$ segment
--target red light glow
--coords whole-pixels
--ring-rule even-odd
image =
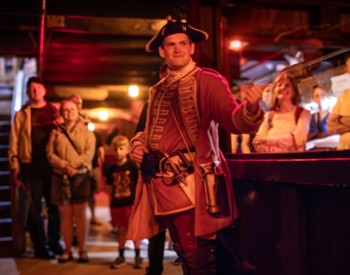
[[[243,48],[243,43],[239,40],[231,40],[229,44],[229,48],[230,50],[239,51]]]

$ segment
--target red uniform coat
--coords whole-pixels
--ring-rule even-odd
[[[221,229],[231,225],[238,216],[238,214],[231,182],[230,173],[223,155],[219,148],[218,125],[224,128],[227,132],[236,134],[256,132],[263,119],[263,111],[259,108],[256,114],[248,113],[244,103],[238,104],[230,90],[226,79],[214,71],[195,67],[195,74],[189,74],[179,81],[179,90],[190,83],[190,89],[194,91],[194,104],[198,109],[200,116],[199,126],[196,141],[193,145],[196,151],[195,160],[196,164],[219,163],[218,172],[224,172],[226,176],[226,188],[229,202],[225,213],[213,215],[209,214],[206,209],[206,201],[202,177],[195,168],[195,236],[200,236],[211,235]],[[137,240],[150,237],[156,233],[157,229],[154,219],[151,204],[149,200],[150,185],[142,183],[142,179],[140,176],[132,215],[129,226],[128,239]],[[154,96],[159,91],[165,80],[162,80],[150,89],[150,99],[145,132],[141,132],[132,140],[131,144],[137,141],[141,141],[147,148],[151,113]]]

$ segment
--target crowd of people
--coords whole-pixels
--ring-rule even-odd
[[[334,106],[334,97],[331,90],[322,84],[317,84],[310,88],[311,92],[311,101],[317,107],[308,109],[301,106],[301,96],[295,79],[288,74],[288,67],[278,74],[274,81],[268,86],[269,96],[264,98],[264,93],[267,89],[264,85],[260,87],[263,94],[261,101],[261,105],[265,112],[264,119],[257,132],[249,134],[238,135],[231,135],[231,153],[269,153],[300,152],[312,150],[342,150],[350,148],[349,144],[346,142],[349,131],[349,123],[347,123],[348,111],[347,105],[349,101],[347,98],[348,90],[344,91],[335,99],[336,103]],[[252,83],[244,84],[240,87],[240,96],[245,94],[246,86],[252,86]],[[347,64],[345,74],[350,72]],[[348,64],[350,62],[350,58],[346,58]]]
[[[24,209],[27,222],[22,225],[29,231],[35,258],[48,259],[53,259],[57,257],[58,263],[65,263],[73,260],[72,246],[77,246],[79,253],[78,263],[85,263],[89,262],[86,246],[86,240],[88,232],[87,207],[90,206],[91,214],[90,223],[94,225],[99,224],[95,216],[94,194],[101,189],[102,170],[101,166],[105,156],[105,152],[100,135],[95,131],[90,131],[87,126],[90,120],[82,111],[82,97],[75,95],[71,95],[57,105],[45,100],[46,90],[44,84],[40,78],[33,76],[27,82],[28,103],[19,111],[15,113],[13,125],[11,131],[9,149],[9,166],[13,184],[27,193],[27,198],[30,202],[28,209]],[[106,177],[107,184],[112,186],[113,190],[110,197],[112,223],[118,227],[119,259],[123,257],[123,250],[126,234],[128,218],[134,197],[138,173],[138,166],[128,158],[128,140],[126,136],[119,135],[112,139],[112,146],[115,162],[110,168]],[[142,260],[139,249],[136,244],[136,251],[135,268],[142,268]],[[48,226],[46,231],[44,212],[47,210]],[[117,206],[128,206],[126,210],[115,211]],[[122,173],[117,172],[120,165]],[[126,160],[127,166],[123,165]]]
[[[148,254],[150,262],[147,274],[162,274],[162,268],[165,232],[169,233],[184,274],[231,274],[238,264],[241,269],[254,270],[254,266],[242,257],[237,257],[234,228],[238,213],[228,167],[219,146],[218,125],[230,133],[233,144],[233,152],[254,153],[305,152],[307,141],[326,138],[336,134],[341,135],[337,149],[349,149],[350,124],[349,91],[342,93],[334,108],[330,110],[330,92],[319,84],[312,88],[312,98],[318,109],[313,113],[300,106],[301,97],[293,78],[288,73],[288,69],[281,71],[269,88],[268,103],[265,96],[266,87],[251,83],[242,86],[239,101],[233,96],[227,80],[216,71],[198,66],[192,58],[195,50],[195,43],[208,39],[208,34],[184,22],[170,19],[146,46],[146,51],[159,53],[166,65],[159,81],[150,90],[150,96],[142,111],[140,101],[134,107],[132,120],[111,131],[108,141],[114,161],[102,176],[100,167],[105,158],[104,146],[98,133],[89,131],[87,125],[89,119],[81,113],[82,99],[75,95],[63,100],[58,107],[45,100],[46,88],[39,77],[31,77],[27,84],[28,103],[15,114],[11,131],[9,150],[9,165],[12,183],[30,194],[31,202],[25,225],[30,234],[35,257],[45,259],[57,258],[59,263],[65,263],[73,260],[72,247],[75,237],[79,253],[78,263],[85,263],[89,261],[86,243],[88,228],[86,209],[90,206],[93,223],[98,224],[94,212],[94,194],[101,189],[101,177],[105,178],[110,200],[111,224],[118,229],[118,256],[111,265],[114,270],[125,265],[125,240],[133,240],[135,248],[135,259],[134,268],[143,268],[139,242],[145,238],[150,240]],[[48,226],[46,231],[43,214],[43,198],[48,212]],[[61,236],[65,245],[61,247]]]

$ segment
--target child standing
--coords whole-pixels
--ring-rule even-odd
[[[109,168],[107,176],[107,185],[110,186],[110,206],[112,221],[112,226],[118,228],[118,233],[119,255],[111,265],[111,269],[117,269],[126,265],[124,253],[128,223],[132,207],[134,201],[136,185],[138,177],[138,167],[135,162],[131,161],[128,157],[129,149],[129,141],[125,136],[119,135],[114,137],[111,143],[111,146],[115,160],[114,164]],[[140,256],[140,248],[139,243],[134,242],[135,250],[135,259],[134,268],[142,268],[143,260]]]

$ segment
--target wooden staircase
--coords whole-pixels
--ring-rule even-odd
[[[15,188],[11,188],[10,178],[10,174],[8,166],[8,148],[11,125],[12,102],[15,98],[14,93],[15,82],[19,71],[23,64],[22,59],[14,57],[8,57],[0,56],[0,257],[9,257],[19,255],[24,249],[24,230],[23,226],[19,226],[15,211],[14,198]]]
[[[12,257],[20,254],[24,248],[24,230],[18,224],[15,213],[14,200],[15,189],[11,187],[10,178],[10,174],[8,166],[8,148],[11,125],[11,116],[12,94],[13,87],[9,85],[1,85],[0,88],[0,257]]]
[[[1,115],[0,118],[0,257],[13,256],[13,251],[12,247],[13,243],[12,226],[13,218],[12,220],[11,201],[10,174],[8,168],[8,159],[7,155],[10,127],[10,116]]]

